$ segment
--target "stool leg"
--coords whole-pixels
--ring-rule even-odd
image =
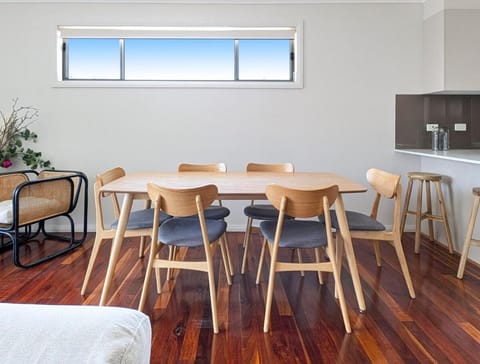
[[[421,230],[422,212],[422,199],[423,185],[423,181],[419,179],[419,184],[417,193],[416,218],[415,244],[415,253],[417,254],[419,253],[420,245]]]
[[[247,221],[247,225],[244,237],[244,243],[243,241],[244,251],[242,261],[241,270],[241,274],[245,274],[245,269],[247,262],[248,247],[250,238],[251,231],[253,220],[252,218],[248,217]]]
[[[433,215],[432,210],[431,187],[430,182],[431,181],[425,181],[426,199],[427,210],[426,212],[427,216],[429,216]],[[429,239],[433,241],[436,239],[434,237],[433,220],[427,217],[428,225]]]
[[[409,178],[404,205],[400,229],[400,233],[403,234],[404,232],[408,211],[410,200],[412,189],[413,183],[413,179]]]
[[[468,227],[462,254],[461,257],[457,274],[457,278],[462,279],[463,277],[465,267],[468,256],[469,249],[471,242],[473,234],[474,226],[476,219],[480,202],[480,197],[475,196]]]
[[[439,201],[440,207],[441,212],[445,228],[445,230],[447,241],[449,252],[451,254],[453,254],[453,244],[451,236],[451,233],[448,221],[443,194],[442,191],[440,181],[435,181],[435,184]]]

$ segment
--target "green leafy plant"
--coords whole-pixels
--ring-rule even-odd
[[[28,106],[18,106],[18,98],[13,100],[13,104],[10,113],[6,114],[0,111],[1,122],[0,127],[0,167],[7,168],[13,165],[13,159],[20,158],[28,166],[33,169],[42,168],[51,168],[51,161],[42,159],[42,153],[34,150],[28,147],[24,146],[24,142],[36,142],[38,135],[30,130],[30,125],[35,121],[38,116],[38,109]]]

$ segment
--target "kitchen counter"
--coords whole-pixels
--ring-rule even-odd
[[[395,149],[395,152],[418,157],[416,158],[406,158],[411,160],[411,170],[416,170],[424,172],[438,173],[445,177],[442,181],[444,185],[443,192],[447,207],[447,214],[450,225],[455,250],[459,253],[462,251],[470,216],[470,212],[473,201],[472,188],[479,186],[480,149],[453,149],[446,151],[433,151],[430,149],[415,149]],[[445,233],[439,224],[434,224],[435,234],[436,240],[442,243],[446,241]],[[480,264],[480,249],[470,249],[468,258]],[[414,231],[415,227],[413,219],[407,220],[408,231]],[[406,184],[406,174],[404,180]],[[408,161],[402,161],[408,164]]]
[[[480,164],[480,149],[453,149],[446,151],[434,151],[430,149],[395,149],[395,152],[406,154],[414,155],[422,157],[427,157],[439,159],[469,163],[474,164]]]

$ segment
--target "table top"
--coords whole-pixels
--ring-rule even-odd
[[[333,173],[323,172],[272,173],[268,172],[233,172],[221,173],[199,172],[143,172],[129,174],[103,186],[100,191],[122,193],[145,194],[147,183],[154,183],[160,186],[171,188],[184,188],[195,187],[208,184],[215,184],[218,189],[218,195],[220,199],[236,200],[255,199],[266,199],[265,192],[265,187],[270,184],[276,184],[288,187],[302,189],[316,189],[323,188],[333,185],[339,185],[339,193],[356,193],[368,191],[366,187],[349,179]]]

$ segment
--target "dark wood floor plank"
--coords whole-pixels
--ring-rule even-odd
[[[314,272],[307,272],[303,278],[296,272],[278,274],[272,310],[272,330],[267,334],[263,334],[263,326],[269,258],[263,267],[260,285],[254,284],[260,244],[258,235],[253,235],[249,252],[247,274],[241,275],[238,271],[241,263],[243,233],[229,233],[231,255],[236,269],[232,287],[227,285],[224,268],[217,250],[215,262],[218,314],[220,330],[218,335],[213,335],[207,276],[203,273],[183,271],[175,273],[175,279],[167,282],[162,271],[162,294],[158,296],[153,276],[145,308],[152,322],[152,363],[418,363],[470,363],[478,361],[480,349],[480,266],[468,262],[463,281],[456,278],[459,256],[450,254],[444,245],[429,240],[423,235],[420,254],[413,254],[413,233],[405,234],[402,241],[417,295],[415,300],[410,299],[394,249],[382,244],[382,267],[377,267],[371,242],[354,241],[354,245],[367,306],[367,312],[359,313],[348,266],[343,261],[342,278],[353,333],[346,335],[338,303],[334,296],[334,282],[331,274],[324,274],[324,285],[320,285]],[[5,302],[98,305],[112,242],[103,243],[85,298],[79,294],[91,251],[94,235],[89,233],[87,242],[74,252],[26,270],[14,267],[10,250],[0,253],[0,301]],[[138,239],[128,239],[124,242],[112,287],[110,305],[134,308],[138,306],[147,260],[138,258]],[[58,247],[51,243],[39,241],[22,247],[22,253],[33,259]],[[181,251],[179,259],[200,257],[201,251]],[[303,259],[313,259],[313,252],[304,252]],[[286,251],[282,257],[290,260],[292,252]],[[149,248],[147,243],[145,253],[148,258]]]

